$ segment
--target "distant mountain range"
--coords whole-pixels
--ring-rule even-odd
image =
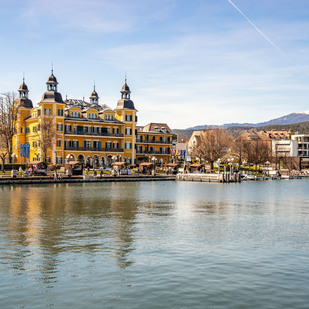
[[[188,128],[185,130],[199,130],[215,128],[221,128],[226,129],[230,127],[259,127],[273,125],[285,125],[299,123],[307,121],[309,121],[309,111],[305,111],[307,112],[297,113],[293,113],[274,119],[265,122],[257,123],[231,123],[220,125],[200,125]]]

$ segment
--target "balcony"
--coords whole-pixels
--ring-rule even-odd
[[[65,150],[78,151],[91,151],[108,152],[124,152],[124,149],[122,148],[105,148],[99,147],[101,148],[93,147],[71,147],[65,146],[64,148]]]
[[[136,154],[155,154],[166,155],[170,155],[170,152],[166,151],[150,151],[140,150],[136,150]]]
[[[111,133],[107,132],[91,132],[72,130],[73,131],[65,130],[65,134],[79,135],[96,136],[103,136],[120,137],[124,137],[124,134]]]
[[[136,143],[140,143],[155,144],[169,144],[169,145],[173,143],[170,141],[166,141],[150,140],[144,140],[136,139]]]

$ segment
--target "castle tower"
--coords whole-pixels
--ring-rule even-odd
[[[131,92],[129,86],[127,85],[127,81],[125,78],[125,83],[120,91],[121,95],[121,99],[117,101],[117,106],[115,110],[117,119],[125,123],[124,130],[123,135],[124,133],[124,146],[123,144],[124,152],[124,156],[128,164],[136,164],[135,148],[136,134],[137,110],[136,110],[133,102],[130,97]]]

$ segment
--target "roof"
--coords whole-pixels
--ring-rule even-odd
[[[133,101],[129,99],[122,99],[118,100],[116,109],[130,109],[135,110],[135,107]]]
[[[19,90],[21,91],[25,90],[28,91],[28,87],[27,86],[24,82],[20,85]]]
[[[60,93],[55,91],[46,91],[42,96],[41,102],[48,102],[57,103],[61,103],[65,104],[62,99],[62,97]]]
[[[18,107],[33,108],[33,104],[31,100],[30,99],[22,98],[17,98],[15,101],[15,103]]]
[[[144,162],[138,165],[141,166],[147,166],[154,165],[152,163],[148,162]]]
[[[250,140],[255,140],[268,141],[284,139],[289,137],[290,134],[291,133],[285,130],[278,131],[280,130],[272,130],[270,131],[262,130],[260,131],[248,131],[243,133],[239,138],[249,141]]]
[[[56,84],[54,83],[58,84],[56,77],[53,75],[53,71],[51,75],[48,79],[47,84]]]
[[[203,165],[201,164],[191,164],[190,167],[201,167]]]
[[[95,97],[97,98],[98,97],[98,93],[94,90],[93,91],[91,94],[90,98]]]
[[[127,164],[124,162],[115,162],[111,165],[115,165],[120,166]]]
[[[150,123],[143,127],[138,127],[138,131],[143,132],[153,132],[168,133],[173,134],[172,130],[169,127],[166,123]]]
[[[125,83],[122,88],[121,91],[122,92],[127,92],[131,93],[129,86],[128,87],[127,83]]]

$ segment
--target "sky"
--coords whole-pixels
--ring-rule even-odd
[[[294,112],[309,111],[309,0],[304,0],[103,0],[0,0],[0,92],[17,91],[24,76],[30,92],[29,97],[36,106],[46,89],[46,82],[51,72],[52,62],[55,75],[59,83],[58,90],[64,97],[88,100],[95,84],[101,102],[115,109],[126,75],[132,99],[138,112],[138,125],[145,125],[150,122],[166,123],[172,128],[182,129],[196,125],[253,122],[262,122]]]

